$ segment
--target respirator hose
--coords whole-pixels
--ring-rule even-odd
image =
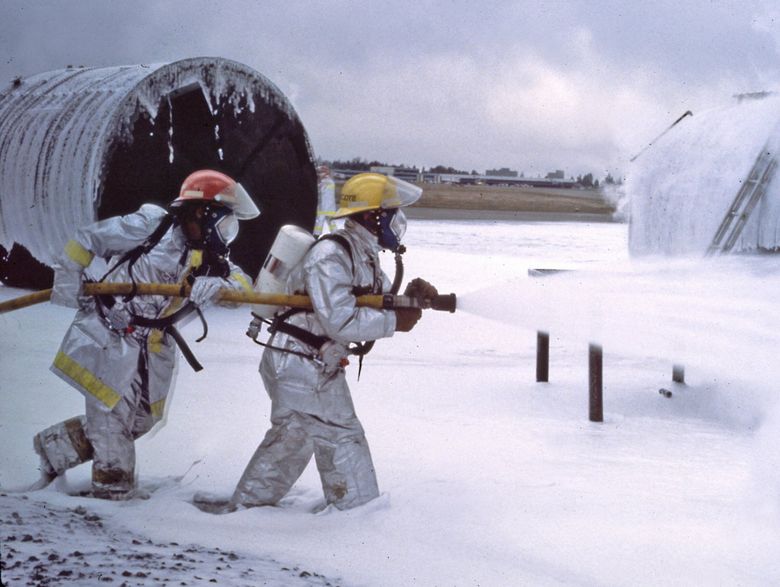
[[[395,296],[400,289],[404,274],[404,270],[402,256],[407,249],[401,244],[395,251],[395,273],[390,292]],[[370,352],[376,341],[369,341],[364,343],[356,343],[349,348],[350,354],[359,357],[358,379],[362,370],[362,360],[364,356]]]
[[[398,294],[404,277],[404,270],[402,256],[406,251],[406,247],[401,244],[395,252],[395,273],[390,292],[394,295]]]

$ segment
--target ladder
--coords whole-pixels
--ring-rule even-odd
[[[717,253],[723,254],[729,252],[735,244],[754,209],[763,196],[777,166],[777,157],[766,145],[762,150],[721,223],[711,243],[706,252],[706,256],[711,256]]]

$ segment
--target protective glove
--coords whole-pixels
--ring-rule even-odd
[[[400,308],[394,310],[396,318],[396,322],[395,331],[408,332],[412,330],[412,329],[420,319],[422,315],[422,310],[418,308]]]
[[[189,299],[202,310],[215,302],[220,293],[221,289],[228,286],[227,281],[221,277],[209,276],[198,276],[195,279],[190,292]]]
[[[408,283],[405,290],[404,295],[417,299],[421,306],[425,305],[424,301],[426,299],[430,300],[438,294],[437,288],[422,278],[415,278]]]
[[[321,363],[324,374],[329,375],[336,372],[339,368],[343,368],[348,362],[346,359],[348,352],[346,345],[332,340],[327,340],[319,350],[318,358]]]
[[[76,309],[82,309],[82,297],[83,287],[82,283],[83,275],[81,268],[75,268],[68,265],[54,264],[55,271],[51,297],[51,302],[59,305]]]
[[[263,323],[261,319],[255,316],[251,321],[245,334],[254,340],[256,340],[260,333],[262,328]]]

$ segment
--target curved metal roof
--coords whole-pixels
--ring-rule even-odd
[[[167,141],[166,163],[187,167],[179,157],[192,159],[190,167],[207,166],[188,154],[184,146],[174,147],[171,135],[177,113],[170,102],[182,92],[196,92],[205,104],[204,109],[214,120],[188,122],[189,126],[210,125],[204,132],[218,135],[227,132],[223,117],[230,116],[231,132],[248,134],[232,142],[237,145],[231,158],[247,157],[253,143],[262,140],[263,133],[276,131],[266,119],[280,116],[295,129],[285,131],[295,144],[302,165],[313,159],[305,132],[289,102],[275,86],[259,73],[239,63],[218,58],[193,58],[166,64],[124,66],[101,68],[81,67],[43,73],[24,79],[18,79],[0,93],[0,242],[9,248],[12,243],[21,243],[40,261],[51,264],[76,227],[98,219],[98,210],[122,209],[122,205],[105,207],[105,181],[115,154],[144,139],[138,132],[161,135],[156,140]],[[307,210],[316,206],[316,181],[312,167],[310,180],[306,172],[305,200],[311,194],[315,201],[311,206],[298,204]],[[246,123],[260,106],[273,114]],[[218,156],[210,166],[222,164],[223,151],[221,146]],[[233,172],[237,163],[225,161],[223,167]],[[107,196],[120,199],[129,197],[118,193]],[[163,202],[171,195],[155,194]],[[142,167],[132,172],[137,176],[144,172]],[[130,184],[135,178],[127,176],[124,181]]]

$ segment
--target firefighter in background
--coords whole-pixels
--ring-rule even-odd
[[[318,178],[318,205],[317,216],[313,233],[315,236],[319,236],[323,233],[326,222],[330,233],[336,232],[337,228],[334,216],[336,212],[335,184],[331,176],[329,165],[322,164],[317,168]]]
[[[289,310],[277,315],[270,328],[272,334],[261,359],[260,372],[267,392],[272,400],[271,427],[246,468],[229,502],[218,505],[216,498],[210,504],[208,495],[195,496],[195,504],[207,511],[222,513],[240,508],[276,504],[290,489],[314,455],[327,503],[343,510],[361,505],[377,497],[379,493],[374,467],[363,428],[356,414],[345,375],[348,354],[362,353],[349,345],[357,341],[371,341],[392,336],[396,331],[409,332],[421,317],[420,309],[383,310],[356,306],[357,295],[384,293],[397,289],[402,277],[400,261],[401,240],[406,228],[406,218],[401,208],[416,201],[423,191],[412,184],[376,173],[363,173],[344,183],[336,218],[346,217],[343,228],[318,240],[292,270],[286,282],[286,293],[306,293],[312,300],[313,311]],[[383,248],[397,253],[397,272],[395,288],[381,268],[378,254]],[[407,295],[434,296],[437,290],[422,279],[414,279],[406,290]],[[257,336],[256,318],[250,326],[250,336]]]
[[[119,500],[134,494],[135,440],[150,430],[163,416],[165,401],[171,387],[176,364],[176,343],[180,346],[195,368],[199,367],[176,330],[175,323],[204,309],[215,300],[221,288],[252,289],[248,277],[228,259],[228,244],[237,236],[239,220],[257,217],[260,212],[242,186],[223,173],[205,169],[189,175],[168,210],[147,203],[133,214],[106,219],[79,229],[55,268],[52,302],[79,309],[51,366],[52,371],[86,396],[86,415],[70,419],[40,432],[34,438],[34,447],[41,460],[41,478],[33,488],[42,487],[70,468],[92,459],[92,496]],[[192,284],[189,299],[154,296],[81,296],[82,285],[92,270],[93,257],[111,258],[102,281],[115,282]]]

